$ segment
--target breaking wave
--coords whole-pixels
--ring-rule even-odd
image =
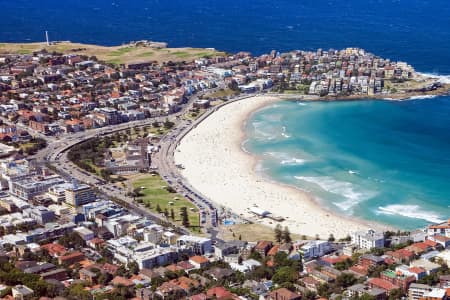
[[[344,211],[351,211],[352,208],[362,202],[374,197],[376,193],[372,191],[366,191],[361,189],[353,184],[349,182],[341,181],[336,180],[331,177],[325,176],[317,177],[295,176],[295,178],[304,181],[318,185],[322,189],[330,193],[342,196],[347,200],[340,202],[332,202],[337,206]]]
[[[291,166],[298,165],[302,165],[307,162],[306,161],[305,159],[293,157],[286,153],[278,152],[266,152],[265,154],[270,156],[274,158],[279,161],[281,165],[286,165]]]
[[[405,217],[410,218],[425,220],[432,223],[441,223],[445,220],[438,214],[434,212],[430,211],[423,210],[419,205],[388,205],[386,206],[380,206],[376,212],[377,214],[392,215],[397,215]]]

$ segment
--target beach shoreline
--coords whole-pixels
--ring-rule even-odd
[[[256,96],[226,104],[203,120],[181,140],[174,154],[175,163],[184,165],[181,175],[198,191],[215,203],[230,209],[235,213],[258,223],[274,227],[278,222],[265,218],[256,218],[248,209],[254,206],[286,219],[278,224],[288,226],[291,232],[312,237],[318,235],[322,238],[328,238],[330,234],[337,238],[343,238],[352,232],[372,228],[376,230],[393,230],[390,226],[339,214],[325,207],[312,195],[296,187],[277,182],[257,171],[258,157],[245,151],[243,144],[247,138],[245,131],[246,122],[253,114],[261,109],[277,102],[291,98],[284,95],[268,95]]]

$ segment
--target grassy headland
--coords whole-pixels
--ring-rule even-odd
[[[105,46],[66,42],[59,42],[48,46],[46,43],[0,43],[0,53],[31,54],[34,52],[44,49],[50,52],[57,52],[67,54],[72,53],[89,56],[95,56],[100,60],[114,64],[120,64],[137,63],[145,61],[156,61],[160,63],[170,61],[176,62],[181,61],[191,61],[200,58],[226,54],[222,52],[212,49],[192,48],[162,48],[127,45],[115,46]]]

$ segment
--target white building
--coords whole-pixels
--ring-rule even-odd
[[[427,231],[428,236],[439,235],[450,237],[450,219],[445,222],[428,226]]]
[[[302,258],[306,261],[312,259],[316,257],[320,257],[328,253],[332,250],[330,242],[326,241],[316,240],[309,242],[301,247],[298,251],[302,254]]]
[[[234,263],[230,263],[230,266],[233,270],[243,272],[241,273],[245,273],[254,269],[262,265],[261,264],[261,263],[253,259],[243,260],[242,264]]]
[[[19,300],[28,299],[28,297],[32,295],[34,291],[26,286],[24,285],[17,285],[14,287],[12,287],[12,295],[14,299]]]
[[[383,233],[377,232],[375,232],[375,231],[371,229],[367,231],[354,232],[351,236],[351,240],[352,244],[354,244],[363,249],[382,248],[384,247],[384,237]]]
[[[73,230],[85,241],[88,241],[94,238],[94,232],[87,228],[83,227],[78,227]]]
[[[428,285],[415,283],[411,283],[408,290],[408,300],[420,300],[424,295],[432,290],[432,287]]]
[[[178,247],[187,249],[191,250],[194,254],[199,255],[204,255],[204,254],[213,252],[212,244],[211,239],[196,236],[185,235],[181,236],[177,239],[177,245]]]

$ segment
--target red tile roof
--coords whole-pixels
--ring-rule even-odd
[[[202,256],[193,256],[189,258],[189,260],[194,262],[200,264],[208,263],[209,261],[206,257]]]
[[[116,276],[111,282],[114,286],[122,285],[128,287],[132,286],[135,284],[130,280],[120,276]]]
[[[426,272],[426,270],[420,267],[413,267],[409,268],[409,271],[416,274],[420,274]]]
[[[321,258],[321,260],[329,263],[334,265],[335,264],[339,262],[344,262],[346,260],[352,258],[349,256],[345,255],[341,255],[339,256],[326,256]]]
[[[67,251],[67,249],[63,246],[57,243],[50,243],[41,246],[41,249],[46,249],[51,256],[59,256],[64,255]]]
[[[395,285],[388,281],[380,278],[370,278],[368,282],[371,285],[378,287],[387,291],[390,291],[395,289],[399,289],[399,286]]]
[[[219,287],[214,287],[208,290],[207,292],[207,296],[211,297],[215,297],[217,300],[234,299],[240,299],[235,295],[233,294],[229,291],[224,288],[225,287],[217,286]]]
[[[274,246],[268,251],[267,255],[270,256],[275,256],[276,252],[277,254],[280,246],[278,245],[276,245]]]
[[[431,247],[435,247],[439,244],[437,242],[430,240],[425,240],[424,243],[425,244]]]

